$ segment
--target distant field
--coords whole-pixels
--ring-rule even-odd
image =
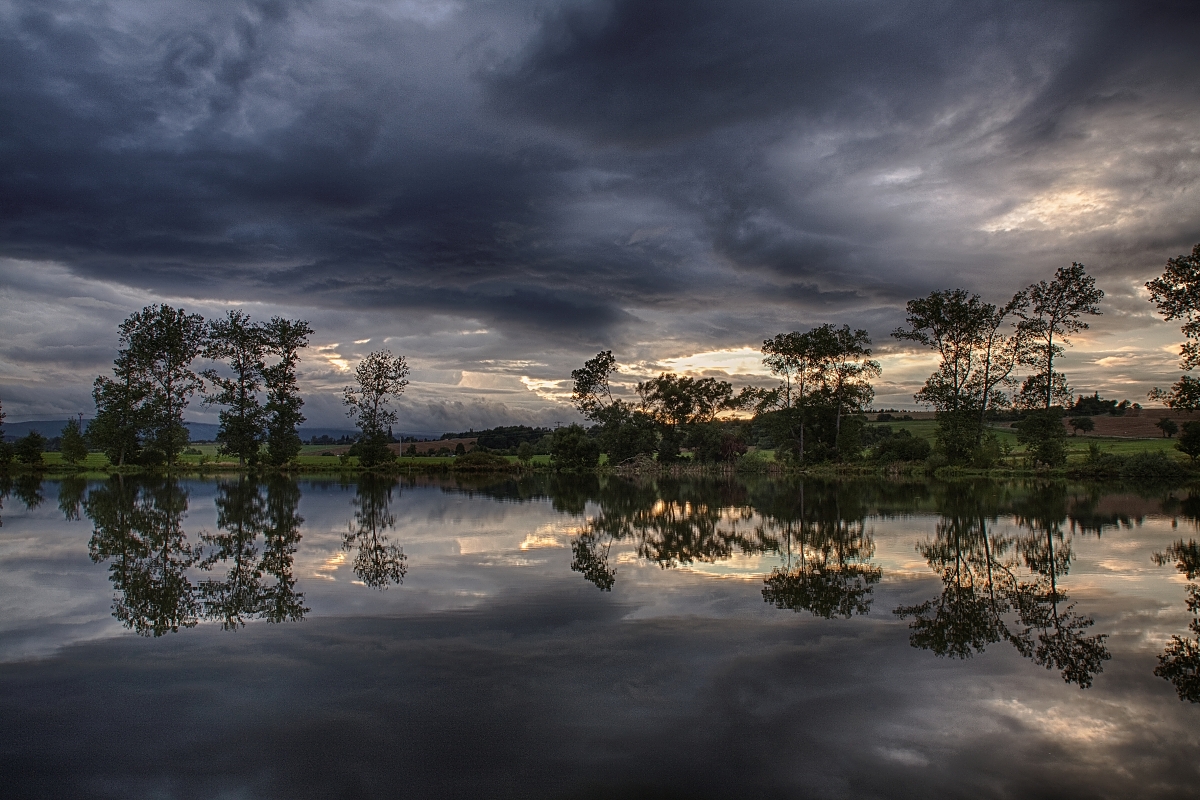
[[[1128,455],[1140,452],[1162,452],[1185,461],[1188,458],[1175,449],[1175,439],[1163,438],[1156,428],[1151,427],[1156,436],[1149,438],[1136,438],[1081,434],[1077,436],[1067,435],[1068,461],[1077,462],[1086,457],[1090,444],[1096,444],[1102,451],[1120,455]],[[870,422],[870,426],[887,426],[896,431],[906,430],[914,435],[929,440],[932,444],[936,436],[937,424],[934,420],[914,420],[880,423]],[[989,427],[1002,442],[1008,443],[1014,456],[1023,456],[1026,448],[1017,441],[1016,432],[1006,423],[1000,423]]]

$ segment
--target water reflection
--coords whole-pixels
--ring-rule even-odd
[[[366,585],[373,588],[385,589],[393,583],[401,584],[407,572],[407,557],[399,546],[388,541],[387,531],[395,528],[395,516],[389,511],[394,491],[399,495],[398,480],[381,476],[365,475],[357,483],[354,504],[355,510],[343,540],[343,549],[350,551],[358,548],[353,564],[354,574]]]
[[[172,479],[130,482],[118,476],[90,492],[84,503],[84,511],[95,527],[89,545],[89,554],[94,562],[109,562],[109,577],[117,594],[113,602],[113,615],[124,625],[140,634],[158,636],[197,625],[200,604],[186,571],[199,561],[199,550],[189,542],[180,522],[188,505],[188,494]]]
[[[277,476],[263,485],[245,478],[219,483],[216,500],[218,532],[201,534],[197,543],[191,543],[181,523],[189,505],[189,494],[174,479],[130,480],[118,475],[90,491],[82,502],[83,511],[94,527],[88,550],[94,563],[107,562],[114,591],[113,614],[122,624],[142,635],[157,636],[195,626],[201,619],[218,622],[224,629],[238,628],[254,617],[272,622],[302,619],[308,610],[296,589],[292,566],[303,520],[296,512],[300,492],[294,481]],[[59,499],[65,515],[74,514],[75,489],[68,486],[67,500]],[[207,575],[193,584],[192,568]],[[258,540],[260,535],[265,540],[260,554]]]
[[[917,547],[944,584],[939,596],[916,605],[897,608],[894,613],[902,619],[911,619],[911,645],[948,657],[967,658],[994,643],[1007,640],[1023,656],[1048,669],[1058,669],[1064,680],[1087,689],[1110,655],[1105,645],[1105,634],[1085,634],[1095,621],[1078,613],[1059,583],[1069,572],[1072,556],[1072,538],[1062,528],[1067,519],[1067,495],[1063,485],[1049,484],[1012,499],[1000,487],[990,486],[981,491],[968,491],[965,486],[945,494],[934,536]],[[993,529],[1004,509],[1013,515],[1022,532],[1015,535],[997,534]]]
[[[915,548],[942,585],[934,596],[893,609],[908,624],[910,645],[942,657],[966,659],[1001,643],[1079,687],[1090,687],[1110,657],[1106,633],[1096,632],[1093,618],[1077,607],[1065,588],[1080,542],[1159,513],[1195,518],[1200,498],[1149,493],[1116,495],[1101,488],[1049,483],[826,481],[755,478],[749,480],[668,478],[629,480],[611,476],[538,476],[411,480],[405,484],[519,502],[548,499],[559,512],[586,517],[581,530],[570,538],[570,568],[603,592],[613,591],[619,579],[616,553],[666,570],[752,557],[733,566],[762,576],[761,598],[775,607],[831,620],[870,614],[885,572],[877,557],[874,525],[902,516],[935,514]],[[134,479],[116,476],[100,485],[69,477],[58,484],[57,507],[67,521],[86,517],[94,528],[88,548],[93,561],[106,565],[114,592],[113,614],[123,625],[145,636],[159,636],[208,621],[230,630],[254,620],[297,621],[309,612],[292,570],[303,520],[298,514],[301,487],[285,477],[229,479],[216,483],[216,530],[189,537],[182,524],[190,502],[185,486],[168,478]],[[352,512],[341,541],[357,581],[377,590],[404,583],[409,559],[394,538],[402,485],[397,479],[367,476],[353,485]],[[1156,672],[1173,683],[1182,698],[1200,701],[1200,592],[1195,544],[1182,541],[1158,556],[1188,576],[1187,605],[1193,617],[1189,635],[1172,637]],[[32,509],[46,502],[39,477],[23,476],[0,487]]]
[[[630,482],[613,479],[602,482],[562,482],[550,485],[556,508],[582,514],[589,499],[599,504],[599,511],[572,543],[572,568],[603,591],[611,591],[616,579],[616,570],[608,564],[611,548],[614,542],[632,542],[638,556],[665,569],[698,563],[712,563],[730,558],[736,552],[747,554],[763,552],[763,545],[750,524],[753,510],[746,505],[743,487],[729,483],[677,480]]]
[[[1188,582],[1186,588],[1186,605],[1193,618],[1188,626],[1191,636],[1186,638],[1174,634],[1162,654],[1158,658],[1158,664],[1154,671],[1156,675],[1170,681],[1174,686],[1180,699],[1200,704],[1200,586],[1193,582],[1200,573],[1200,547],[1194,539],[1185,544],[1181,539],[1164,552],[1155,554],[1154,561],[1160,565],[1174,562],[1178,571],[1184,574]]]
[[[757,530],[763,549],[785,555],[785,564],[774,569],[764,582],[763,599],[779,608],[808,612],[822,618],[849,617],[869,613],[874,588],[882,576],[882,569],[870,563],[875,551],[873,536],[866,526],[866,513],[856,495],[844,496],[832,486],[818,484],[808,487],[802,482],[795,486],[772,486],[784,490],[755,493],[755,506],[762,520]]]

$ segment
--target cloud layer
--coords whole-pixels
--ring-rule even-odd
[[[115,322],[148,301],[299,315],[313,320],[319,345],[346,363],[385,339],[431,377],[413,406],[435,405],[453,419],[456,402],[467,403],[479,424],[561,418],[565,412],[527,386],[560,379],[596,350],[612,348],[626,361],[643,363],[754,344],[774,333],[834,320],[868,328],[884,352],[907,298],[960,284],[996,300],[1074,260],[1086,262],[1108,294],[1105,313],[1068,364],[1076,385],[1138,399],[1151,383],[1171,381],[1174,329],[1156,319],[1139,286],[1200,238],[1200,137],[1192,123],[1200,106],[1200,69],[1192,50],[1200,13],[1187,3],[853,3],[642,3],[270,2],[163,4],[109,1],[0,3],[0,258],[5,407],[16,417],[75,411],[115,347]],[[313,393],[346,379],[316,354],[305,363]],[[879,400],[910,403],[913,380],[894,376]],[[494,375],[490,389],[460,374]],[[312,421],[335,423],[336,407]]]

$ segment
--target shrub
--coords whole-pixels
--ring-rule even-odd
[[[1053,408],[1046,410],[1031,411],[1015,425],[1019,441],[1026,445],[1029,454],[1034,462],[1052,467],[1063,466],[1066,462],[1066,430],[1062,423],[1062,409]]]
[[[43,462],[42,455],[47,440],[38,431],[30,431],[30,433],[16,442],[14,450],[16,458],[19,462],[31,466],[41,466]]]
[[[924,461],[929,458],[932,451],[930,443],[925,439],[915,436],[907,430],[900,430],[892,435],[882,439],[876,447],[872,455],[874,460],[884,463],[902,461]]]
[[[1189,456],[1194,465],[1198,457],[1200,457],[1200,422],[1186,422],[1183,426],[1183,431],[1175,447],[1181,452]]]
[[[579,425],[574,424],[555,430],[551,444],[551,455],[554,466],[557,470],[584,471],[594,469],[598,463],[600,452],[599,444],[588,435],[586,430]]]
[[[1121,467],[1120,472],[1120,477],[1128,480],[1145,480],[1178,481],[1184,480],[1188,475],[1187,470],[1179,463],[1162,452],[1141,452],[1127,457]]]
[[[483,450],[477,449],[456,458],[450,468],[456,471],[491,471],[512,469],[514,465],[509,462],[504,456]]]

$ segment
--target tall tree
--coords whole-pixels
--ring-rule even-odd
[[[347,414],[361,430],[359,453],[360,463],[366,466],[372,466],[387,460],[390,453],[387,447],[387,428],[397,420],[397,412],[389,406],[391,398],[401,395],[408,383],[409,368],[403,356],[394,356],[388,349],[369,353],[357,366],[355,374],[357,385],[344,387],[343,401],[347,408]]]
[[[0,405],[0,469],[6,468],[11,461],[13,453],[10,445],[5,440],[3,432],[3,422],[6,416],[5,412],[3,412],[2,405]]]
[[[297,385],[297,369],[301,350],[308,346],[308,337],[314,333],[307,321],[286,319],[276,316],[264,327],[269,352],[278,358],[278,362],[263,369],[263,377],[267,393],[266,416],[266,429],[267,459],[272,465],[282,466],[300,454],[302,443],[296,427],[306,419],[301,412],[303,404]]]
[[[127,460],[133,461],[139,458],[143,440],[146,406],[150,391],[145,375],[131,347],[130,331],[123,324],[120,335],[121,347],[114,362],[112,377],[98,376],[93,385],[93,396],[96,408],[96,416],[89,425],[88,436],[93,446],[105,453],[110,462],[122,468]]]
[[[757,409],[759,413],[773,412],[772,419],[780,430],[786,431],[787,438],[797,444],[796,450],[799,461],[804,462],[806,448],[805,439],[809,421],[808,401],[820,370],[820,359],[812,333],[793,332],[782,333],[764,341],[761,349],[764,365],[775,375],[781,378],[781,383],[777,388],[762,392],[758,398]]]
[[[1182,347],[1181,371],[1189,372],[1200,364],[1200,244],[1196,244],[1191,254],[1169,259],[1164,274],[1146,284],[1153,301],[1167,321],[1182,320],[1181,330],[1186,340]],[[1200,410],[1200,381],[1185,374],[1170,390],[1154,389],[1150,394],[1151,399],[1164,401],[1169,408]]]
[[[611,351],[603,351],[587,361],[580,369],[572,371],[573,386],[572,401],[582,416],[601,425],[597,443],[608,456],[610,464],[619,464],[640,454],[653,452],[658,444],[658,432],[652,418],[642,409],[613,396],[609,378],[617,369],[616,360]]]
[[[191,396],[203,389],[203,382],[191,367],[193,361],[204,349],[206,332],[203,318],[197,314],[187,314],[184,310],[156,304],[130,316],[121,326],[121,337],[128,342],[133,362],[150,390],[146,409],[147,443],[165,457],[169,469],[173,466],[176,457],[189,441],[189,433],[181,418]]]
[[[641,411],[656,421],[663,430],[659,451],[659,461],[671,461],[678,457],[685,430],[695,425],[711,422],[720,411],[733,408],[735,401],[731,383],[710,378],[695,378],[662,372],[658,377],[639,383],[635,388],[641,399]]]
[[[1030,286],[1025,291],[1029,302],[1015,312],[1021,318],[1020,329],[1028,344],[1024,351],[1024,363],[1035,371],[1026,380],[1021,390],[1022,404],[1027,407],[1049,410],[1057,401],[1065,405],[1070,403],[1072,398],[1064,376],[1055,370],[1055,360],[1064,354],[1064,347],[1070,344],[1069,336],[1089,328],[1082,315],[1101,315],[1098,305],[1105,293],[1096,287],[1095,279],[1087,273],[1083,264],[1074,261],[1070,268],[1059,268],[1051,282],[1041,281]]]
[[[61,438],[60,451],[64,462],[73,466],[86,459],[88,452],[87,445],[82,434],[78,420],[70,418],[61,431]]]
[[[219,414],[219,429],[216,438],[222,453],[236,455],[240,465],[257,463],[258,455],[264,436],[265,413],[257,396],[262,384],[267,338],[263,327],[254,323],[242,310],[229,310],[225,319],[210,320],[203,355],[207,358],[225,362],[232,375],[228,377],[212,367],[201,373],[217,391],[205,396],[205,403],[227,406]]]
[[[1020,326],[1008,333],[1012,318],[1028,303],[1025,292],[1018,293],[1007,304],[998,307],[963,289],[933,291],[928,297],[912,300],[907,305],[909,327],[897,329],[892,335],[897,338],[917,342],[937,351],[941,359],[938,369],[932,373],[914,399],[934,407],[938,413],[938,447],[950,461],[962,461],[980,446],[987,409],[1008,401],[1001,387],[1013,384],[1013,374],[1022,358],[1026,338]]]
[[[585,418],[595,420],[600,413],[615,402],[612,396],[609,378],[616,370],[616,361],[611,351],[602,351],[586,362],[583,367],[572,371],[573,387],[572,401]]]
[[[823,392],[833,404],[835,412],[834,450],[838,450],[843,412],[860,413],[873,401],[874,395],[870,380],[880,376],[881,368],[878,362],[871,359],[870,338],[865,330],[851,330],[847,324],[838,329],[829,323],[813,329],[810,333],[815,343],[815,349],[819,357],[819,378]]]

